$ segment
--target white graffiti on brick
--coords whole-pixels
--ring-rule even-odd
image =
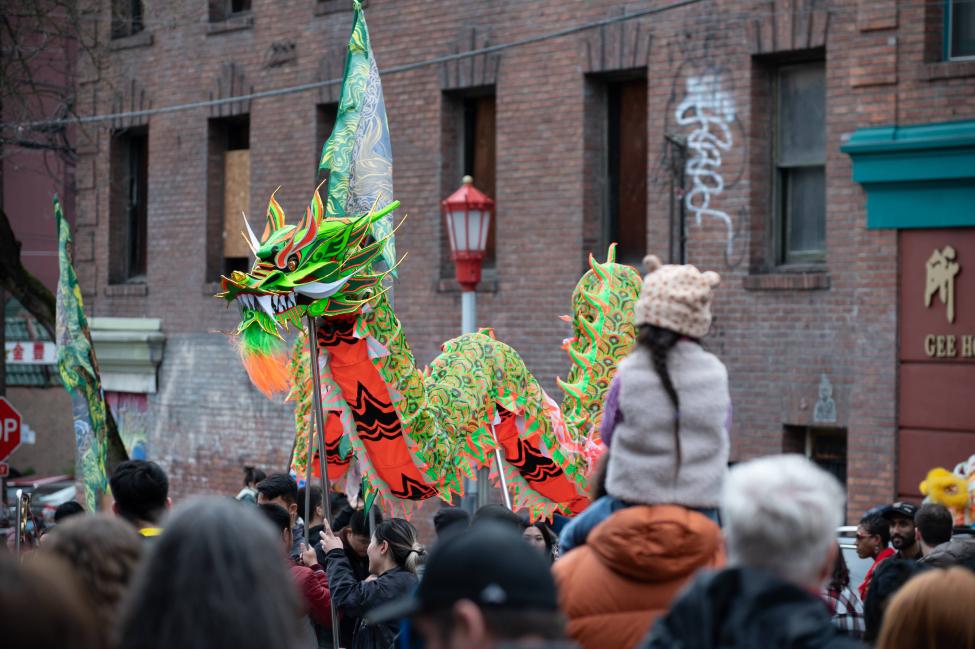
[[[724,191],[724,179],[720,172],[722,153],[730,150],[733,144],[731,125],[735,118],[735,104],[731,94],[723,89],[720,75],[710,74],[690,77],[686,80],[686,96],[676,109],[675,117],[678,125],[694,127],[687,139],[689,154],[686,164],[686,172],[693,185],[685,196],[685,207],[695,215],[696,223],[700,225],[702,216],[712,217],[724,223],[727,229],[727,257],[731,257],[734,244],[734,228],[731,217],[725,212],[712,206],[712,199]]]

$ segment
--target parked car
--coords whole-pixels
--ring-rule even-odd
[[[37,521],[46,527],[52,525],[54,513],[57,507],[64,503],[76,498],[76,488],[74,480],[70,476],[64,475],[44,477],[29,476],[7,481],[7,501],[11,506],[11,514],[15,516],[16,498],[17,489],[31,494],[31,510]]]

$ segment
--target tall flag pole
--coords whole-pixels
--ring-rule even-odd
[[[100,498],[108,491],[108,472],[113,463],[127,459],[102,389],[88,323],[83,309],[82,296],[73,264],[73,246],[69,227],[64,217],[59,200],[54,196],[54,209],[59,241],[59,264],[60,272],[56,296],[56,322],[57,364],[62,381],[71,398],[76,442],[76,476],[82,480],[86,509],[93,512],[99,509]]]
[[[326,203],[326,217],[351,216],[381,209],[393,201],[392,151],[382,88],[377,65],[371,50],[366,20],[359,0],[353,0],[354,16],[335,126],[323,149],[319,169],[329,171],[328,195]],[[393,230],[393,213],[372,224],[373,239],[385,239]],[[395,278],[395,245],[393,236],[389,236],[382,252],[383,262]]]

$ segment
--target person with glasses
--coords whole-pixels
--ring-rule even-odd
[[[894,550],[889,546],[890,536],[890,526],[886,519],[878,514],[871,514],[861,519],[857,528],[855,545],[857,553],[860,558],[873,558],[874,562],[868,570],[863,581],[858,588],[861,601],[865,602],[870,583],[876,568],[882,561],[895,554]]]

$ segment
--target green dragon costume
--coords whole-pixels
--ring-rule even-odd
[[[267,212],[267,225],[260,241],[248,230],[258,259],[250,272],[223,277],[221,298],[238,303],[243,317],[237,331],[240,354],[253,383],[267,395],[290,390],[297,405],[294,469],[303,475],[310,429],[311,377],[305,338],[299,337],[292,355],[281,333],[293,324],[299,329],[306,314],[316,318],[320,359],[322,404],[327,416],[325,446],[330,478],[339,479],[353,464],[383,501],[386,511],[408,515],[416,501],[463,492],[463,476],[473,477],[499,447],[505,462],[503,467],[515,508],[526,508],[534,517],[548,517],[554,512],[576,512],[585,507],[588,472],[600,449],[598,432],[603,400],[618,361],[631,350],[635,334],[631,316],[641,283],[636,269],[615,263],[613,245],[606,264],[590,259],[590,266],[573,293],[572,336],[563,345],[573,364],[567,381],[558,381],[565,394],[561,408],[545,393],[515,350],[495,338],[489,329],[446,341],[440,354],[424,372],[416,367],[410,348],[381,284],[387,271],[375,271],[374,264],[388,242],[367,239],[372,224],[399,205],[395,201],[386,208],[354,218],[326,218],[317,190],[299,226],[285,225],[283,211],[272,195]]]
[[[463,476],[471,477],[501,449],[504,475],[516,509],[527,509],[533,518],[581,511],[586,505],[587,477],[601,447],[598,433],[604,397],[618,362],[631,350],[636,332],[631,317],[642,279],[636,269],[615,263],[615,247],[611,245],[606,263],[591,262],[572,295],[572,336],[562,345],[573,363],[567,381],[558,381],[565,395],[561,407],[544,392],[515,350],[497,339],[489,328],[450,340],[426,370],[419,370],[388,296],[388,279],[395,275],[392,215],[399,202],[382,203],[392,196],[391,155],[382,93],[360,5],[354,2],[355,15],[336,127],[323,150],[322,167],[330,170],[327,202],[316,191],[299,225],[286,225],[283,211],[272,194],[261,239],[247,225],[247,237],[257,259],[251,271],[223,277],[220,297],[242,308],[237,338],[240,355],[253,383],[267,395],[288,390],[295,406],[296,438],[291,468],[299,478],[305,474],[313,408],[310,354],[302,332],[290,351],[282,334],[291,324],[301,331],[304,316],[314,317],[319,351],[320,393],[326,418],[324,442],[329,478],[355,486],[362,480],[389,514],[408,515],[417,502],[436,496],[446,499],[463,491]]]

